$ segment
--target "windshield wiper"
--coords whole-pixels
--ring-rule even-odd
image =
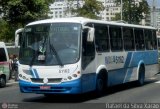
[[[49,42],[49,45],[51,49],[55,55],[58,62],[60,66],[63,66],[63,64],[58,54],[53,45]]]

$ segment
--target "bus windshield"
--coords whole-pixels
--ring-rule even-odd
[[[47,24],[41,24],[26,26],[24,30],[23,37],[23,41],[20,47],[20,50],[19,61],[21,64],[30,65],[56,65],[71,64],[76,62],[79,60],[80,52],[79,54],[80,46],[79,48],[80,40],[80,33],[81,25],[77,23],[49,23]]]

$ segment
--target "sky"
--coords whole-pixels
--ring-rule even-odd
[[[155,0],[156,4],[156,7],[160,7],[160,0]],[[152,4],[153,0],[147,0],[150,6],[152,6]]]

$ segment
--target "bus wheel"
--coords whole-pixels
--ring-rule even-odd
[[[145,72],[144,67],[140,67],[139,72],[138,78],[137,85],[140,86],[144,85],[145,76]]]
[[[96,83],[96,94],[98,95],[102,95],[104,93],[106,85],[105,87],[105,75],[99,74],[101,75],[98,75]]]
[[[6,81],[4,76],[1,76],[0,79],[0,87],[5,87],[6,85]]]

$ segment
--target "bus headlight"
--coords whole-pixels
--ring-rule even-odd
[[[79,75],[76,74],[71,75],[75,78]]]
[[[19,79],[21,80],[30,81],[30,79],[25,76],[24,76],[21,74],[19,74]]]
[[[26,77],[25,76],[21,77],[26,80]]]
[[[77,78],[79,75],[80,77],[80,71],[76,72],[76,73],[72,75],[72,77]]]
[[[19,74],[19,77],[22,78],[22,74]]]
[[[71,80],[73,78],[70,76],[68,76],[68,79]]]

